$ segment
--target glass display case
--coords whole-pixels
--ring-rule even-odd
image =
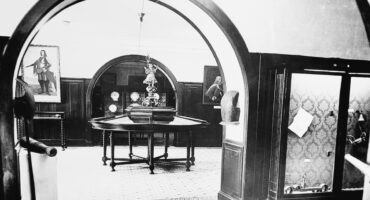
[[[349,103],[347,126],[347,131],[345,147],[345,152],[364,162],[366,162],[368,147],[369,132],[369,128],[370,100],[370,78],[360,77],[352,77],[351,80]],[[356,168],[345,160],[343,168],[343,174],[342,189],[346,191],[361,190],[363,189],[364,181],[364,175]]]
[[[332,190],[335,155],[334,155],[336,144],[337,134],[338,112],[341,77],[339,76],[304,74],[292,74],[291,82],[289,106],[289,116],[287,142],[284,190],[285,194],[298,193],[327,192]],[[292,123],[302,123],[302,119],[297,116],[298,111],[307,113],[307,116],[311,117],[310,123],[298,125],[303,127],[301,132],[291,127]]]
[[[320,72],[312,70],[290,71],[285,68],[274,71],[275,77],[274,100],[272,118],[272,130],[270,166],[269,199],[329,199],[344,195],[356,199],[361,199],[364,181],[364,175],[352,165],[344,159],[345,154],[350,154],[365,163],[368,151],[370,102],[370,79],[363,75],[346,71],[330,71]]]

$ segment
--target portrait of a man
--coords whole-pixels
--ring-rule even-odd
[[[204,71],[203,95],[203,104],[219,105],[219,104],[224,93],[223,89],[223,85],[222,77],[220,73],[219,68],[216,66],[205,66]]]
[[[60,102],[60,77],[59,54],[59,50],[57,46],[30,45],[27,50],[21,64],[20,68],[19,75],[31,88],[33,92],[36,102]]]

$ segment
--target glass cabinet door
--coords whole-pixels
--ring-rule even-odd
[[[358,77],[352,77],[351,80],[350,91],[349,104],[347,124],[347,131],[345,147],[345,154],[349,154],[355,157],[363,162],[366,162],[369,135],[370,121],[370,78]],[[364,180],[364,176],[358,169],[348,162],[344,161],[343,171],[342,190],[359,190],[363,189]]]
[[[292,73],[290,90],[289,113],[285,173],[284,190],[284,194],[296,194],[307,193],[328,192],[332,191],[334,166],[337,135],[337,128],[340,90],[342,77],[335,75],[326,75],[306,74]],[[368,92],[370,93],[370,86]]]

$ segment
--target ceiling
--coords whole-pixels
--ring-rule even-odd
[[[191,25],[168,9],[154,3],[147,1],[117,0],[112,0],[104,2],[97,0],[91,0],[79,3],[63,11],[51,20],[41,29],[32,42],[32,44],[44,44],[60,46],[61,64],[63,67],[62,76],[67,77],[76,76],[76,69],[86,66],[89,68],[85,69],[77,74],[84,77],[92,77],[96,70],[110,60],[116,57],[129,54],[149,55],[163,63],[175,73],[179,80],[201,82],[203,81],[203,69],[204,65],[216,65],[214,57],[203,39],[195,30]],[[142,23],[140,20],[140,13],[145,13]],[[184,73],[183,68],[187,68],[189,73]]]
[[[58,15],[42,28],[33,43],[44,44],[54,44],[61,47],[62,62],[66,65],[73,67],[85,65],[97,67],[102,65],[109,60],[118,56],[131,53],[156,55],[156,58],[175,71],[181,80],[202,81],[202,69],[204,65],[214,65],[215,61],[207,46],[200,36],[189,24],[169,10],[150,1],[114,0],[103,1],[99,0],[89,0],[71,7]],[[370,49],[363,23],[355,1],[341,0],[334,1],[330,0],[313,1],[309,0],[282,0],[278,2],[271,0],[235,0],[231,3],[223,0],[214,0],[228,15],[238,28],[251,52],[273,53],[322,57],[331,57],[349,59],[370,60]],[[9,35],[24,14],[36,0],[0,0],[0,35]],[[185,67],[196,74],[185,74],[175,68],[183,68]],[[145,12],[144,20],[140,29],[139,12]],[[62,76],[74,76],[72,72],[64,70]],[[86,76],[91,76],[92,72],[88,72]],[[80,59],[76,59],[76,55],[80,55]]]

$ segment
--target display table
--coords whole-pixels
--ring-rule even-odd
[[[103,163],[110,159],[106,157],[106,150],[105,135],[108,131],[110,135],[111,152],[110,165],[113,171],[115,171],[114,167],[117,165],[140,163],[146,163],[149,165],[150,173],[153,174],[154,167],[154,163],[159,162],[172,162],[185,161],[186,169],[188,172],[192,163],[193,165],[195,160],[194,145],[193,130],[201,128],[205,128],[208,124],[206,121],[198,119],[181,116],[175,116],[173,121],[169,122],[159,121],[152,121],[136,123],[129,119],[128,115],[121,115],[119,116],[95,118],[89,121],[94,129],[103,130]],[[187,135],[187,139],[186,158],[168,158],[168,132],[181,132]],[[140,156],[133,154],[131,138],[133,134],[138,133],[136,132],[145,133],[149,136],[147,137],[148,143],[148,152],[147,157]],[[116,134],[128,134],[129,146],[129,158],[115,158],[114,151],[114,139]],[[154,158],[154,132],[161,132],[165,134],[164,154]],[[120,161],[122,162],[115,162]]]

